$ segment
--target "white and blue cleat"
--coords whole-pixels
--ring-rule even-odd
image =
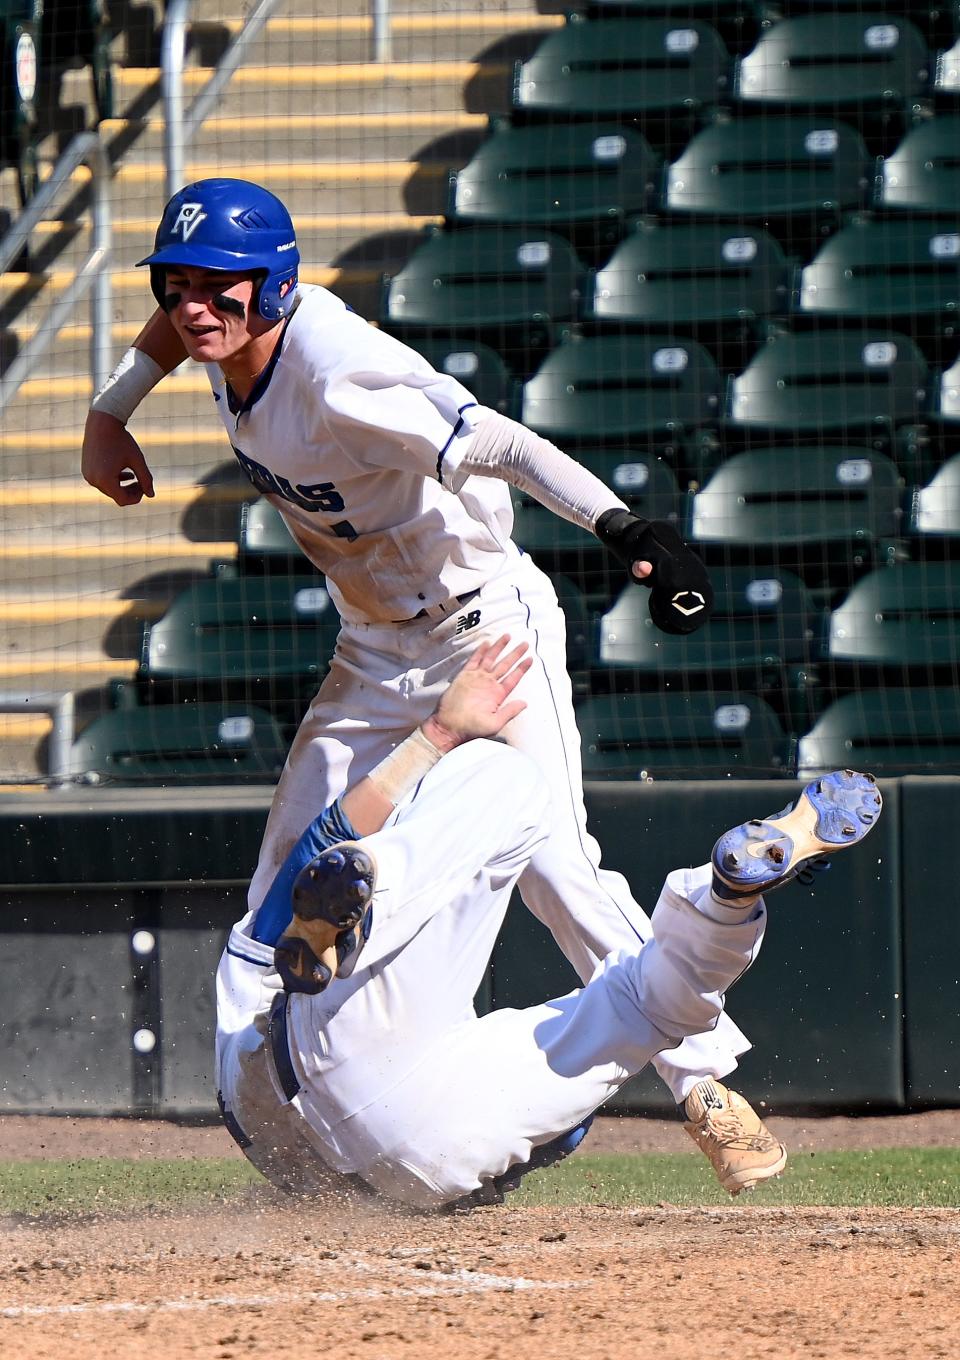
[[[882,798],[872,775],[841,769],[810,782],[795,803],[771,818],[747,822],[719,837],[712,854],[714,896],[736,905],[738,899],[767,894],[821,864],[825,857],[862,841],[878,820],[882,807]]]

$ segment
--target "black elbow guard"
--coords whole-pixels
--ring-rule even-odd
[[[647,521],[617,508],[603,512],[596,522],[597,538],[631,571],[632,580],[651,589],[650,616],[659,630],[671,634],[690,634],[707,623],[713,608],[714,594],[706,569],[700,557],[685,543],[672,525],[664,521]],[[633,563],[645,560],[652,564],[653,572],[640,582],[632,575]]]

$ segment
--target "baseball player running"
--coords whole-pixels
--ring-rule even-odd
[[[549,580],[513,542],[509,482],[598,537],[650,593],[650,616],[666,632],[690,632],[708,619],[713,595],[704,566],[669,524],[638,519],[596,476],[525,427],[477,404],[469,391],[403,344],[369,325],[324,288],[298,285],[299,254],[290,214],[274,194],[242,180],[210,179],[186,186],[167,203],[147,265],[159,309],[91,404],[81,466],[86,480],[123,507],[154,495],[152,474],[125,424],[146,393],[186,356],[204,364],[235,456],[252,484],[278,508],[300,549],[324,575],[343,624],[328,674],[303,719],[273,801],[248,902],[255,909],[316,811],[362,778],[432,712],[440,695],[475,648],[505,633],[527,646],[532,663],[519,684],[526,707],[505,726],[504,740],[533,758],[554,798],[549,836],[533,843],[518,884],[525,904],[548,927],[584,984],[611,953],[635,954],[652,933],[623,876],[601,869],[599,846],[586,830],[578,736],[566,663],[564,618]],[[719,1084],[750,1044],[724,1011],[655,1063],[692,1135],[732,1193],[782,1171],[787,1154],[742,1097]],[[473,819],[479,835],[496,812],[478,799]]]
[[[511,696],[538,662],[504,638],[477,646],[426,722],[306,827],[259,906],[233,928],[218,971],[217,1074],[226,1126],[270,1181],[303,1195],[358,1188],[422,1209],[498,1202],[530,1170],[552,1164],[578,1146],[597,1107],[657,1054],[720,1020],[723,993],[757,957],[767,916],[762,897],[792,879],[807,862],[861,841],[879,816],[882,801],[872,778],[842,770],[809,784],[795,805],[774,818],[747,823],[719,838],[709,865],[668,875],[644,942],[609,953],[580,991],[522,1010],[508,1009],[477,1017],[473,1004],[514,885],[551,836],[549,790],[529,758],[490,739],[518,715],[524,704]]]

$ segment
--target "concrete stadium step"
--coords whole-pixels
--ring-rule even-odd
[[[164,421],[150,425],[138,414],[131,422],[130,428],[142,448],[158,486],[177,485],[235,475],[236,466],[225,431],[218,421],[211,418],[196,428],[178,425],[175,413],[168,410]],[[19,484],[25,481],[79,477],[81,438],[81,428],[70,424],[56,429],[51,421],[38,431],[36,421],[31,429],[12,432],[4,426],[0,433],[0,456],[3,462],[5,482]],[[78,489],[85,485],[78,480]]]
[[[69,664],[71,656],[88,656],[99,651],[125,668],[139,657],[144,624],[162,615],[176,594],[172,589],[150,598],[128,599],[116,594],[90,594],[80,599],[63,589],[57,595],[13,597],[5,593],[0,594],[0,658],[10,658],[27,647],[32,654],[43,653],[60,657],[64,665]],[[9,683],[5,681],[0,691],[9,690]]]
[[[237,117],[249,112],[252,98],[259,114],[291,114],[309,110],[312,114],[411,111],[431,112],[463,110],[486,113],[509,111],[513,65],[501,62],[425,62],[355,63],[336,66],[271,67],[242,66],[234,75],[223,96],[218,111],[220,116]],[[163,108],[157,68],[121,68],[115,72],[116,110],[119,116],[139,119]],[[189,100],[201,89],[209,77],[207,69],[193,68],[184,72],[184,91]]]
[[[500,40],[525,36],[528,50],[553,28],[563,24],[562,16],[544,16],[528,9],[523,12],[460,12],[395,16],[391,25],[393,61],[474,60]],[[270,20],[248,49],[248,64],[284,66],[321,65],[367,62],[373,58],[373,25],[369,15],[331,17],[283,14]],[[244,26],[241,18],[194,21],[191,27],[189,61],[198,66],[215,65],[222,51]]]
[[[393,26],[407,19],[436,20],[471,18],[476,15],[499,15],[524,18],[536,8],[527,0],[475,0],[467,6],[461,0],[450,6],[442,0],[391,0],[390,9]],[[318,17],[339,22],[370,23],[367,14],[345,14],[343,0],[286,0],[277,17]],[[195,0],[190,10],[193,22],[208,23],[235,20],[241,7],[226,0]],[[162,10],[154,5],[158,24],[162,18]],[[557,12],[562,15],[564,9],[557,4]]]
[[[208,118],[190,144],[192,159],[209,160],[226,157],[242,161],[275,159],[279,151],[284,160],[341,159],[350,161],[420,159],[421,153],[431,153],[434,142],[449,143],[459,135],[469,144],[486,136],[489,124],[486,115],[458,110],[330,114],[297,113],[262,115],[249,110],[240,116]],[[108,119],[100,126],[114,154],[125,154],[144,161],[163,161],[165,124],[161,116],[145,120]]]
[[[36,534],[6,539],[0,551],[0,589],[8,589],[16,582],[34,578],[42,563],[42,584],[51,590],[56,584],[80,594],[106,591],[125,592],[139,584],[167,582],[174,578],[186,580],[207,576],[218,564],[235,562],[237,554],[235,543],[190,543],[183,539],[169,536],[151,543],[137,542],[132,536],[99,542],[60,539],[43,543]]]
[[[243,504],[256,499],[258,495],[234,463],[228,466],[229,477],[222,476],[206,486],[197,480],[197,469],[192,467],[190,480],[175,481],[167,468],[158,469],[159,482],[155,496],[139,507],[120,508],[76,476],[42,479],[35,475],[15,481],[7,479],[0,488],[0,508],[5,534],[39,533],[48,536],[53,532],[98,539],[114,535],[118,515],[125,514],[135,521],[144,540],[181,536],[192,542],[234,542],[238,534]]]

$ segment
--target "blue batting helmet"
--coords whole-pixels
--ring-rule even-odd
[[[151,288],[160,305],[164,305],[164,265],[177,265],[227,271],[257,271],[263,275],[255,301],[259,312],[267,320],[278,320],[288,315],[294,305],[299,257],[291,216],[281,200],[261,186],[238,179],[210,178],[185,186],[168,201],[157,230],[153,253],[138,263],[151,266]],[[281,297],[281,286],[289,281],[293,286]]]

